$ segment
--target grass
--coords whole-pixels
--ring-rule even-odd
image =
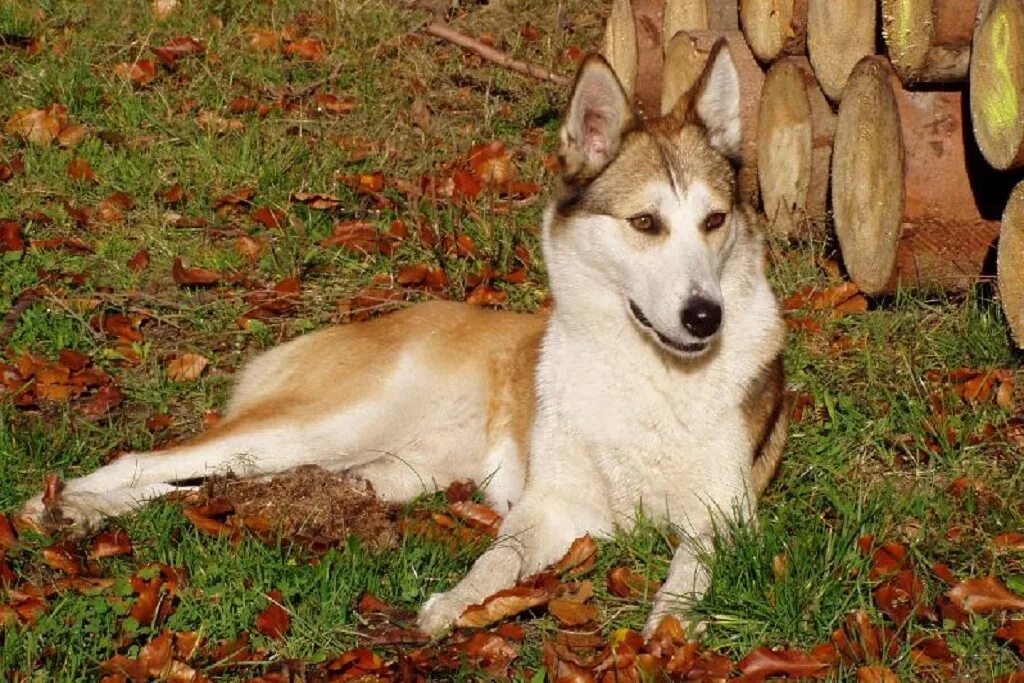
[[[0,187],[0,217],[21,220],[29,239],[76,235],[96,244],[95,255],[33,249],[0,254],[0,313],[47,271],[85,272],[86,283],[44,298],[22,314],[8,343],[7,361],[23,350],[52,360],[61,348],[81,349],[114,375],[126,401],[102,419],[86,419],[75,402],[22,409],[0,399],[0,511],[15,512],[52,470],[69,479],[94,469],[115,449],[147,449],[164,440],[199,432],[203,413],[224,405],[233,372],[250,356],[287,338],[340,320],[337,303],[406,265],[437,258],[435,250],[412,238],[390,255],[365,256],[319,246],[337,220],[364,218],[386,229],[395,219],[445,235],[469,234],[480,251],[475,259],[446,259],[448,297],[464,298],[466,278],[487,259],[502,273],[515,266],[516,246],[532,254],[526,283],[499,285],[513,310],[535,311],[548,295],[536,237],[542,201],[508,207],[483,199],[466,205],[408,201],[392,181],[436,174],[478,143],[505,140],[524,179],[548,183],[543,159],[552,152],[565,91],[481,63],[457,49],[414,32],[427,16],[381,0],[186,3],[163,22],[154,18],[148,3],[15,2],[0,4],[0,33],[40,36],[44,46],[35,54],[0,46],[0,117],[61,102],[91,132],[77,149],[22,144],[10,133],[0,139],[0,163],[21,154],[25,170]],[[932,370],[1012,368],[1022,384],[1021,357],[1010,349],[997,305],[977,292],[953,299],[908,291],[878,304],[866,315],[824,321],[821,334],[793,333],[785,356],[792,387],[815,398],[808,417],[793,427],[782,471],[760,506],[758,531],[737,530],[712,561],[714,582],[697,610],[708,622],[705,642],[738,658],[758,645],[806,647],[825,641],[850,610],[864,609],[877,616],[865,559],[855,545],[863,534],[906,543],[920,568],[944,561],[961,577],[995,574],[1013,587],[1024,588],[1024,557],[992,550],[992,535],[1024,529],[1022,448],[1001,438],[1013,414],[998,406],[949,403],[956,439],[929,427]],[[279,642],[253,637],[278,660],[320,661],[358,644],[355,600],[365,589],[396,605],[413,607],[459,578],[479,551],[408,535],[394,552],[375,553],[354,540],[312,564],[304,553],[247,539],[237,545],[201,535],[172,504],[158,503],[119,521],[135,540],[135,559],[106,561],[105,572],[120,579],[112,595],[62,594],[34,624],[0,629],[0,672],[37,680],[94,680],[98,664],[113,655],[122,638],[129,576],[148,561],[186,567],[190,580],[166,626],[225,639],[250,630],[269,590],[281,590],[294,626]],[[567,48],[597,46],[605,3],[509,1],[466,9],[454,22],[469,33],[495,35],[515,54],[569,74],[574,66],[558,56]],[[300,273],[303,305],[289,314],[240,329],[234,321],[248,309],[241,288],[194,292],[174,285],[169,272],[177,256],[206,267],[242,271],[265,286]],[[942,627],[965,679],[985,680],[1022,666],[1012,650],[994,641],[995,618],[975,617],[968,628]],[[664,530],[645,525],[602,544],[595,578],[617,564],[663,577],[671,550]],[[227,112],[238,96],[270,104],[337,69],[338,81],[319,90],[354,100],[355,108],[343,117],[274,108],[266,115]],[[118,365],[114,340],[92,328],[75,299],[91,299],[108,312],[148,311],[137,367]],[[193,35],[207,47],[141,89],[123,82],[112,70],[178,35]],[[833,284],[818,266],[822,246],[772,245],[772,277],[781,295]],[[250,47],[252,29],[304,32],[325,42],[326,60],[318,63]],[[282,209],[288,216],[284,230],[264,230],[241,212],[214,210],[214,199],[244,185],[256,189],[252,204]],[[119,221],[77,227],[68,207],[94,206],[113,191],[129,192],[137,205]],[[602,632],[641,627],[648,604],[611,597],[598,585]],[[37,538],[7,556],[17,574],[47,581],[54,575],[38,556],[51,539]],[[164,370],[167,357],[195,351],[212,360],[211,370],[194,382],[173,382]],[[380,169],[388,180],[383,208],[351,189],[341,177]],[[549,616],[532,620],[517,668],[538,669],[542,638],[556,629]],[[288,200],[295,191],[334,193],[341,202],[334,216]],[[963,475],[985,483],[996,503],[949,495],[949,483]],[[234,247],[240,234],[268,239],[267,251],[252,265]],[[241,130],[217,135],[198,124],[204,110],[240,121]],[[90,161],[98,183],[69,179],[66,165],[75,157]],[[168,208],[156,194],[177,181],[187,193],[183,203]],[[152,434],[144,423],[156,412],[173,416],[171,433]],[[171,212],[206,221],[214,230],[174,227]],[[127,263],[141,246],[150,252],[151,266],[134,273]],[[906,649],[891,665],[903,678],[915,677]],[[128,626],[143,644],[156,630],[143,623]],[[832,339],[851,340],[853,348],[839,353],[828,350]],[[44,212],[51,224],[18,219],[26,211]],[[519,31],[528,18],[541,37],[528,41]],[[942,591],[940,582],[925,576],[930,596]],[[786,557],[787,572],[772,568],[777,556]]]

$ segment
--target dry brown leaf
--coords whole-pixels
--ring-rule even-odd
[[[748,680],[762,680],[770,676],[784,676],[796,678],[823,678],[832,667],[834,662],[819,659],[801,650],[772,650],[766,647],[759,647],[748,654],[737,666]]]
[[[625,567],[617,567],[609,570],[607,577],[607,586],[610,593],[620,598],[635,598],[648,597],[657,592],[661,585],[659,582],[650,580]]]
[[[266,595],[270,603],[257,617],[255,625],[258,631],[269,638],[276,639],[283,637],[288,631],[290,627],[290,616],[286,609],[282,606],[283,596],[279,590],[275,590]]]
[[[565,574],[571,576],[582,574],[593,568],[597,559],[597,545],[588,534],[575,540],[567,553],[557,564],[552,567],[553,572],[560,575]]]
[[[199,354],[187,353],[175,357],[168,362],[166,366],[167,377],[173,381],[180,382],[192,381],[198,378],[203,372],[209,364],[209,360]]]
[[[489,597],[481,604],[469,606],[457,621],[457,626],[473,628],[481,628],[515,615],[532,608],[545,604],[553,597],[556,586],[549,585],[548,581],[538,586],[522,585],[501,591]]]
[[[325,46],[321,40],[313,38],[304,38],[287,43],[282,51],[286,54],[295,56],[312,61],[324,61],[326,54]]]
[[[140,87],[148,85],[156,78],[157,72],[156,63],[148,59],[144,59],[129,63],[123,63],[116,65],[113,69],[113,73],[123,80]]]
[[[1024,533],[1016,532],[1007,532],[998,535],[992,539],[992,545],[1001,550],[1024,551]]]
[[[969,612],[984,614],[1000,611],[1024,611],[1024,597],[1012,592],[997,578],[992,576],[981,578],[973,578],[962,581],[946,593],[956,606]]]
[[[67,122],[67,109],[62,105],[56,104],[44,109],[27,109],[16,112],[8,120],[5,129],[7,133],[31,143],[41,145],[48,145],[55,140]]]
[[[186,266],[181,258],[176,258],[172,267],[172,277],[177,284],[184,286],[211,286],[217,284],[220,280],[222,276],[220,272],[210,269],[198,267],[190,267]]]
[[[249,43],[252,48],[258,51],[272,51],[276,52],[280,47],[282,38],[281,33],[267,29],[253,29],[250,33],[250,38]]]
[[[116,528],[101,532],[94,538],[89,551],[89,558],[94,560],[103,558],[130,555],[133,551],[131,540],[125,531]]]
[[[140,272],[149,266],[150,258],[148,250],[146,247],[141,247],[133,256],[128,263],[128,268],[133,272]]]
[[[71,179],[86,182],[96,182],[98,177],[88,161],[84,159],[76,157],[69,162],[67,172]]]
[[[548,611],[562,626],[575,627],[588,623],[596,619],[598,615],[598,609],[594,606],[574,600],[559,598],[553,598],[548,604]]]
[[[899,679],[893,671],[887,667],[877,665],[873,666],[860,667],[857,671],[857,679],[858,683],[899,683]]]
[[[488,506],[470,501],[460,501],[449,505],[449,510],[458,518],[470,526],[485,532],[491,536],[496,536],[501,525],[502,516]]]

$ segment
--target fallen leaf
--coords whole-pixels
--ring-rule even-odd
[[[906,547],[900,543],[892,542],[887,542],[875,550],[872,556],[872,566],[869,573],[869,580],[876,581],[902,569],[908,564],[909,560]]]
[[[359,220],[337,222],[333,228],[332,235],[320,241],[322,247],[333,247],[340,246],[353,251],[371,253],[377,251],[378,241],[378,233],[375,225],[369,221]]]
[[[650,580],[625,567],[617,567],[609,570],[607,577],[607,586],[610,594],[623,598],[644,598],[653,595],[662,585],[658,582]]]
[[[17,543],[17,538],[13,527],[7,515],[0,513],[0,550],[7,550],[15,547]]]
[[[501,636],[494,633],[482,632],[476,632],[466,641],[455,645],[453,649],[457,652],[462,653],[490,675],[499,679],[507,680],[510,663],[519,656],[519,648]]]
[[[488,506],[470,501],[460,501],[449,505],[449,510],[457,517],[470,526],[485,532],[491,536],[497,536],[502,520],[502,516]]]
[[[575,539],[566,555],[560,561],[551,568],[554,573],[560,575],[576,576],[590,571],[596,563],[597,557],[597,546],[589,534]]]
[[[93,540],[89,552],[89,558],[94,560],[104,558],[131,555],[133,551],[132,543],[127,533],[120,529],[115,528],[101,532]]]
[[[1024,551],[1024,533],[1016,532],[1008,532],[1000,534],[993,538],[992,545],[996,548],[1003,550]]]
[[[328,210],[333,209],[340,205],[340,199],[331,194],[320,193],[293,192],[290,197],[291,201],[301,203],[317,210]]]
[[[96,182],[98,177],[88,161],[84,159],[76,157],[70,161],[67,169],[69,177],[75,180],[86,182]]]
[[[457,625],[462,627],[481,628],[515,615],[532,608],[545,604],[552,598],[557,587],[557,582],[543,581],[537,585],[521,584],[509,589],[502,590],[487,598],[483,603],[469,606],[457,620]]]
[[[286,216],[285,212],[279,209],[264,206],[256,209],[251,215],[251,219],[269,229],[282,228],[286,225]]]
[[[149,250],[145,247],[141,247],[133,256],[128,263],[128,268],[133,272],[140,272],[148,267],[150,261]]]
[[[284,53],[290,55],[313,61],[323,61],[326,57],[326,51],[322,41],[314,38],[304,38],[287,43],[283,50]]]
[[[278,51],[281,41],[281,34],[277,32],[267,29],[253,29],[250,33],[250,46],[259,51]]]
[[[223,275],[218,271],[210,269],[198,267],[186,267],[181,258],[176,258],[172,268],[172,277],[177,284],[183,286],[211,286],[217,284]]]
[[[44,561],[51,567],[58,570],[73,576],[77,576],[83,572],[83,568],[81,563],[78,558],[74,556],[70,546],[63,544],[59,544],[43,549],[42,553]]]
[[[96,418],[105,415],[111,410],[121,404],[124,398],[123,392],[118,388],[114,386],[106,386],[101,388],[85,403],[80,407],[80,411],[84,416]]]
[[[173,381],[180,382],[192,381],[198,378],[208,366],[209,362],[206,358],[200,355],[191,353],[186,353],[175,357],[168,362],[166,366],[167,377]]]
[[[832,668],[832,663],[828,661],[822,661],[801,650],[775,650],[765,647],[759,647],[754,650],[738,663],[737,668],[743,673],[747,680],[763,680],[768,677],[783,675],[794,678],[823,677]]]
[[[257,263],[266,247],[266,241],[250,235],[241,235],[236,239],[235,250],[244,257],[251,263]]]
[[[981,578],[973,578],[962,581],[946,593],[956,606],[969,612],[980,614],[986,614],[999,611],[1024,611],[1024,597],[1012,592],[997,578],[992,576]]]
[[[482,306],[499,306],[508,302],[508,295],[503,291],[494,288],[484,283],[482,283],[474,288],[466,299],[467,304]]]
[[[407,286],[412,285],[419,285],[425,282],[429,268],[428,264],[419,263],[403,267],[397,274],[395,279],[399,284]]]
[[[5,129],[7,133],[31,143],[41,145],[49,145],[58,135],[67,122],[67,109],[62,105],[56,104],[44,109],[27,109],[16,112],[8,119]]]
[[[559,598],[553,598],[547,605],[549,613],[558,621],[561,626],[570,627],[580,626],[596,619],[598,615],[598,609],[591,605],[587,605],[578,601]]]
[[[899,679],[893,671],[885,666],[874,666],[860,667],[857,671],[857,679],[858,683],[899,683]]]
[[[6,220],[0,220],[0,251],[6,252],[11,251],[20,252],[25,250],[26,245],[23,237],[21,225],[17,222]]]
[[[148,85],[156,78],[157,72],[156,63],[148,59],[144,59],[129,63],[123,63],[116,65],[113,69],[113,73],[123,80],[140,87]]]
[[[996,637],[1011,644],[1016,645],[1021,656],[1024,656],[1024,619],[1016,619],[1005,622],[996,632]]]
[[[258,631],[269,638],[276,639],[283,637],[288,631],[290,627],[290,614],[282,607],[283,595],[278,589],[266,594],[270,604],[257,616],[255,626]]]

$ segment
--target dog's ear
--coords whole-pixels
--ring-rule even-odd
[[[714,45],[709,55],[703,72],[689,93],[682,97],[673,115],[680,121],[695,120],[705,127],[710,142],[714,148],[731,159],[739,159],[742,143],[740,109],[741,96],[739,76],[725,39],[719,39]]]
[[[559,153],[564,181],[573,184],[585,182],[600,173],[617,155],[623,134],[632,125],[633,115],[626,93],[608,62],[600,55],[592,55],[584,62],[577,75],[570,104],[559,135],[560,142]]]

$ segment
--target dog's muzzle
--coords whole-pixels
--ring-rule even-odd
[[[631,298],[629,301],[629,309],[635,320],[643,327],[650,330],[662,344],[680,352],[687,354],[696,354],[705,350],[708,345],[708,341],[702,341],[687,343],[677,341],[665,335],[654,327],[650,320],[636,303]]]

